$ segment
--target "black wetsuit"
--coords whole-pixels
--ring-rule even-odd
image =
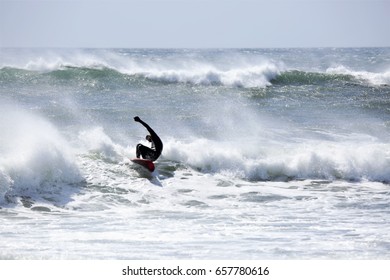
[[[163,149],[163,144],[161,140],[151,127],[140,119],[138,119],[138,123],[139,121],[148,131],[151,137],[152,143],[152,148],[147,147],[141,144],[138,144],[136,148],[136,155],[138,159],[141,155],[143,159],[148,159],[152,161],[156,161],[161,154],[161,153]]]

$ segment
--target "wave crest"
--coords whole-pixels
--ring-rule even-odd
[[[266,63],[256,66],[248,66],[226,70],[220,69],[211,65],[195,65],[191,68],[185,69],[149,69],[142,73],[142,75],[149,79],[159,81],[177,83],[187,83],[197,85],[217,85],[233,87],[242,87],[246,88],[255,87],[265,87],[271,85],[271,80],[275,78],[281,71],[279,67],[272,63]]]

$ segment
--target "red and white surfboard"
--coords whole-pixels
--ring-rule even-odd
[[[131,158],[131,161],[142,166],[147,169],[151,172],[153,172],[155,170],[155,166],[153,162],[150,160],[137,158],[133,158],[132,160]]]

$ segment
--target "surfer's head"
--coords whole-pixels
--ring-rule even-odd
[[[146,140],[150,142],[152,142],[152,138],[151,135],[146,135]]]

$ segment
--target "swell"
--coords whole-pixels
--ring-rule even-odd
[[[29,70],[9,67],[5,67],[0,70],[0,79],[3,83],[26,82],[26,83],[47,80],[62,82],[68,82],[86,80],[94,80],[104,82],[127,81],[131,76],[121,73],[114,69],[104,67],[102,68],[77,67],[73,66],[63,66],[58,69],[50,71],[43,71]]]
[[[317,72],[309,72],[294,70],[290,70],[292,71],[287,71],[278,76],[272,80],[272,84],[277,85],[316,85],[325,83],[338,82],[351,82],[356,81],[352,75],[344,74],[323,73]]]

